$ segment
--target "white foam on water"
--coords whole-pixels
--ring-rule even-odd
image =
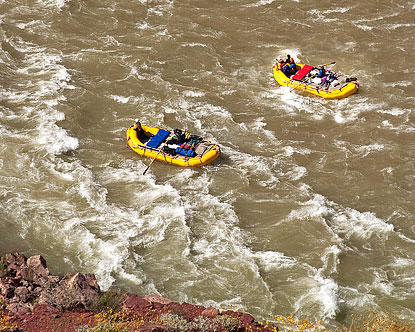
[[[366,100],[359,101],[359,107],[355,107],[352,105],[349,106],[348,98],[344,98],[337,101],[334,101],[339,105],[335,109],[333,117],[334,121],[340,124],[359,121],[366,121],[363,119],[358,116],[363,112],[371,110],[375,110],[376,105],[366,102]]]
[[[209,46],[205,44],[197,42],[185,42],[181,44],[181,47],[198,47],[209,48]]]
[[[45,27],[45,23],[39,20],[33,20],[29,22],[20,22],[16,23],[16,26],[21,29],[24,30],[32,32],[35,32],[38,28],[39,27]]]
[[[341,122],[353,121],[357,119],[361,111],[355,110],[345,112],[345,104],[341,101],[337,101],[339,104],[338,111],[333,112],[329,106],[335,101],[328,101],[303,91],[301,89],[281,86],[277,89],[272,91],[283,103],[278,105],[279,111],[281,107],[290,115],[296,115],[300,112],[304,112],[311,115],[313,120],[320,121],[329,115],[332,115],[336,121]]]
[[[339,263],[339,256],[341,251],[337,246],[333,245],[327,248],[326,248],[321,257],[322,267],[317,269],[307,264],[304,264],[308,271],[309,275],[308,279],[299,280],[303,287],[305,287],[304,294],[299,297],[295,302],[294,306],[297,314],[304,314],[311,311],[316,312],[316,306],[321,318],[325,319],[334,318],[339,309],[339,286],[331,276],[337,274],[337,267]]]
[[[13,46],[25,54],[23,65],[16,69],[18,74],[27,76],[28,87],[25,93],[9,92],[8,97],[11,102],[24,102],[26,106],[22,109],[27,111],[26,117],[33,123],[37,124],[37,137],[28,138],[28,141],[36,143],[36,149],[43,148],[53,155],[64,152],[76,149],[79,143],[77,139],[69,136],[65,130],[57,126],[55,122],[64,120],[64,113],[57,111],[55,108],[58,104],[66,100],[62,93],[63,89],[73,89],[74,87],[70,84],[71,76],[65,67],[61,64],[62,60],[61,56],[56,54],[51,54],[44,48],[30,43],[24,42],[21,38],[16,38]]]
[[[272,157],[264,157],[243,153],[234,150],[227,152],[226,149],[224,151],[229,157],[232,162],[232,165],[238,165],[237,169],[241,174],[241,176],[250,178],[252,182],[253,181],[260,185],[265,187],[272,188],[280,182],[277,176],[276,169],[276,164],[279,162],[273,159],[276,159]]]
[[[406,320],[413,318],[413,313],[411,309],[398,304],[410,300],[413,296],[412,290],[415,285],[415,278],[412,272],[414,267],[414,260],[403,257],[390,257],[390,263],[383,266],[369,268],[371,279],[366,283],[359,283],[358,288],[344,287],[341,290],[342,298],[347,299],[346,302],[349,307],[356,308],[362,308],[379,311],[383,301],[387,301],[391,303],[388,307],[388,312]]]
[[[408,286],[403,288],[406,294],[409,294],[405,291],[412,290],[415,286],[415,277],[412,272],[415,266],[415,259],[411,258],[403,257],[394,257],[393,261],[387,265],[384,269],[390,269],[395,272],[393,274],[389,279],[393,279],[400,278],[396,281],[403,282]]]
[[[381,151],[385,149],[385,145],[376,143],[374,144],[366,145],[362,145],[355,148],[355,150],[359,153],[360,153],[362,158],[366,157],[371,153],[375,151]]]
[[[289,170],[284,173],[284,177],[285,175],[289,180],[294,181],[296,181],[306,176],[308,173],[306,168],[302,166],[293,166],[289,168]]]
[[[161,4],[154,5],[153,1],[147,0],[139,0],[141,4],[148,5],[149,3],[148,10],[148,14],[153,14],[157,16],[159,16],[168,15],[171,10],[172,10],[174,5],[174,1],[170,0],[163,0],[159,2]]]
[[[122,43],[121,43],[112,36],[108,35],[100,37],[99,36],[99,40],[106,46],[118,47],[122,45]]]
[[[308,12],[312,15],[313,22],[314,21],[319,21],[327,23],[335,22],[339,20],[336,18],[330,18],[326,17],[326,14],[329,14],[333,12],[325,11],[321,11],[317,9],[313,9]]]
[[[318,306],[322,319],[334,318],[338,310],[338,290],[339,288],[337,284],[333,279],[327,278],[322,278],[318,276],[313,277],[314,282],[309,284],[309,290],[306,294],[302,296],[295,302],[294,306],[296,312],[305,315],[308,311],[306,310],[314,309],[313,312]]]
[[[117,278],[125,279],[134,284],[141,285],[145,280],[148,287],[155,291],[154,286],[151,281],[147,281],[143,270],[135,266],[141,259],[136,253],[131,258],[132,253],[130,249],[138,246],[151,247],[163,241],[167,230],[171,223],[177,221],[184,224],[185,216],[185,206],[181,203],[182,199],[177,191],[169,185],[157,185],[151,177],[143,177],[141,168],[134,163],[133,168],[114,169],[108,166],[98,181],[93,173],[78,162],[62,164],[65,172],[70,172],[74,183],[78,184],[78,187],[72,185],[70,190],[66,194],[78,201],[81,196],[89,207],[85,207],[82,212],[72,216],[61,210],[60,217],[63,221],[61,234],[55,237],[65,239],[64,243],[68,251],[78,250],[78,259],[97,275],[100,286],[105,289],[111,286]],[[108,200],[108,192],[107,185],[112,183],[123,183],[127,186],[134,182],[135,193],[126,191],[126,195],[132,195],[129,199],[133,204],[115,204]],[[69,209],[76,209],[76,206],[70,206]]]
[[[342,14],[347,12],[352,8],[350,7],[341,7],[339,8],[331,9],[323,11],[325,13],[340,13]]]
[[[373,30],[373,27],[368,25],[356,23],[354,23],[356,27],[360,29],[365,31],[369,31]]]
[[[347,303],[350,307],[357,308],[371,308],[375,309],[376,305],[376,295],[370,294],[368,288],[364,285],[360,285],[358,289],[350,287],[341,287],[342,298],[348,298]]]
[[[131,98],[132,97],[127,97],[116,95],[110,95],[111,98],[116,101],[120,103],[125,104],[129,102]]]
[[[277,270],[294,267],[298,262],[296,258],[290,257],[285,256],[283,253],[271,251],[259,251],[257,252],[253,252],[252,256],[257,259],[259,266],[267,272],[271,272],[273,270]]]
[[[276,1],[274,0],[260,0],[255,3],[244,5],[242,6],[245,7],[258,7],[268,5]]]
[[[184,92],[183,90],[183,95],[187,97],[201,97],[205,96],[206,93],[202,91],[185,90]]]
[[[395,24],[387,24],[386,23],[385,28],[389,30],[394,30],[402,28],[413,27],[415,26],[415,24],[403,23],[397,23]]]
[[[62,9],[65,5],[65,4],[70,2],[72,0],[37,0],[37,2],[41,5],[49,7],[57,7],[58,9]]]
[[[264,91],[260,93],[261,98],[266,99],[271,99],[272,103],[274,101],[279,94],[277,88],[276,89],[272,89],[268,91]]]
[[[147,23],[149,22],[139,22],[141,23],[137,23],[135,26],[137,29],[142,30],[149,30],[153,28]]]
[[[195,128],[198,132],[193,132],[194,129],[190,130],[192,133],[201,135],[206,139],[216,143],[216,139],[210,132],[229,131],[229,124],[233,125],[235,124],[232,118],[232,114],[228,110],[223,107],[210,104],[198,101],[192,98],[191,99],[179,97],[178,99],[174,101],[174,104],[163,107],[168,113],[176,113],[176,120],[181,123],[183,127],[180,129],[188,130],[188,128]],[[209,128],[209,133],[204,133],[207,129]]]
[[[339,256],[342,252],[342,251],[338,246],[334,245],[331,246],[326,248],[321,258],[323,265],[321,269],[318,271],[323,275],[330,275],[334,274],[338,272],[337,268],[340,262],[339,260]]]
[[[335,111],[333,118],[337,123],[342,124],[350,122],[355,122],[359,120],[359,115],[361,111],[359,110],[342,110],[339,106],[339,110],[337,111]]]
[[[289,157],[289,156],[293,156],[296,153],[302,155],[308,155],[312,153],[312,151],[311,150],[307,148],[297,147],[293,147],[289,145],[287,145],[282,147],[284,156]]]
[[[295,114],[299,111],[303,111],[307,113],[313,113],[313,110],[311,101],[298,93],[300,91],[296,91],[289,87],[281,86],[278,91],[281,99],[287,106],[283,108],[290,113]]]
[[[229,89],[231,90],[224,90],[220,93],[223,95],[231,95],[235,94],[238,90],[234,89]]]
[[[395,131],[399,133],[411,133],[415,131],[415,128],[411,123],[408,118],[408,115],[411,113],[407,113],[409,114],[405,116],[406,120],[405,118],[406,123],[402,123],[396,126],[392,124],[389,120],[383,120],[382,122],[382,126],[389,129]],[[382,127],[381,126],[377,126],[380,127]]]
[[[39,129],[39,133],[37,138],[37,142],[46,149],[49,153],[53,155],[75,150],[79,147],[79,142],[77,138],[72,137],[68,135],[67,131],[58,126],[54,123],[42,123]]]
[[[342,124],[353,120],[357,118],[351,119],[349,118],[348,120],[344,117],[342,113],[341,114],[340,112],[335,114],[334,119],[337,123]]]
[[[371,286],[371,288],[380,292],[388,296],[392,295],[395,290],[395,288],[391,282],[390,281],[385,271],[374,270],[373,273],[374,280]]]
[[[390,147],[388,147],[383,144],[376,143],[367,145],[351,145],[350,143],[343,141],[339,141],[335,140],[334,143],[339,149],[344,151],[347,155],[353,155],[354,157],[365,158],[369,155],[380,151],[390,150]]]
[[[81,166],[78,171],[79,191],[81,197],[85,198],[91,207],[97,210],[97,211],[101,211],[106,208],[106,201],[107,189],[95,183],[93,177],[93,173],[89,170]]]
[[[255,253],[249,248],[247,235],[238,227],[239,219],[234,210],[233,206],[219,197],[209,194],[210,179],[206,173],[194,177],[192,172],[186,171],[173,178],[174,182],[180,185],[183,200],[185,200],[187,208],[186,214],[188,217],[186,221],[190,231],[189,258],[195,265],[195,272],[201,276],[214,275],[216,288],[223,290],[223,303],[241,303],[235,294],[243,294],[242,299],[259,291],[266,299],[271,297],[267,284],[263,281],[258,269],[257,260],[264,262],[268,257],[271,264],[272,253]],[[279,261],[281,265],[288,262],[288,258],[274,256],[273,263]],[[247,293],[246,288],[247,279],[252,286]],[[208,278],[203,277],[203,281],[210,282]],[[196,283],[193,287],[197,287]]]
[[[360,212],[351,208],[341,206],[331,201],[319,194],[312,193],[311,188],[304,184],[302,189],[310,198],[307,202],[298,202],[302,207],[293,211],[288,215],[287,219],[299,219],[310,218],[319,220],[329,227],[340,239],[340,236],[348,240],[354,238],[367,240],[373,236],[386,240],[390,234],[394,231],[394,226],[385,222],[381,219],[376,217],[374,213],[370,212]],[[342,241],[340,240],[338,244],[342,246]]]
[[[413,85],[413,82],[411,81],[397,81],[399,82],[388,83],[384,84],[385,86],[396,87],[408,87]]]
[[[276,140],[276,138],[273,131],[265,129],[264,127],[267,126],[267,122],[266,122],[264,117],[260,117],[256,119],[255,120],[255,121],[252,128],[254,130],[257,132],[259,132],[261,137],[265,137],[264,136],[268,138],[270,142],[275,142]]]
[[[380,109],[376,111],[378,113],[391,115],[396,116],[401,116],[405,114],[408,114],[412,111],[409,109],[393,108],[391,109]]]
[[[398,236],[406,242],[411,243],[415,243],[415,239],[412,239],[406,236],[400,232],[398,232]]]

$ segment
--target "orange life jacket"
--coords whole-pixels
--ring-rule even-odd
[[[283,62],[278,62],[277,65],[277,70],[281,70],[286,64]]]

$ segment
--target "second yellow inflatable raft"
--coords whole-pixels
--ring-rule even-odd
[[[326,99],[334,99],[345,98],[358,91],[359,84],[355,78],[351,78],[341,73],[326,71],[326,76],[322,78],[318,77],[319,68],[303,64],[296,64],[297,72],[289,77],[279,68],[278,63],[273,66],[274,79],[281,85],[291,87],[295,89],[302,90]]]

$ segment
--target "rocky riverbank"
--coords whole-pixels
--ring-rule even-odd
[[[43,257],[38,255],[27,258],[23,255],[18,253],[7,253],[1,257],[0,266],[0,331],[73,332],[99,331],[116,331],[159,331],[239,331],[277,331],[276,327],[264,325],[258,322],[249,314],[230,310],[222,311],[212,307],[205,307],[184,303],[178,303],[154,294],[147,295],[143,297],[134,294],[124,293],[119,290],[113,290],[106,292],[102,292],[94,275],[78,273],[63,277],[51,274]]]

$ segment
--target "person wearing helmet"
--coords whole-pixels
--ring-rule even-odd
[[[287,53],[287,58],[284,62],[288,64],[288,69],[285,70],[289,73],[288,74],[287,76],[290,76],[296,73],[297,71],[296,65],[294,59],[288,54]]]

